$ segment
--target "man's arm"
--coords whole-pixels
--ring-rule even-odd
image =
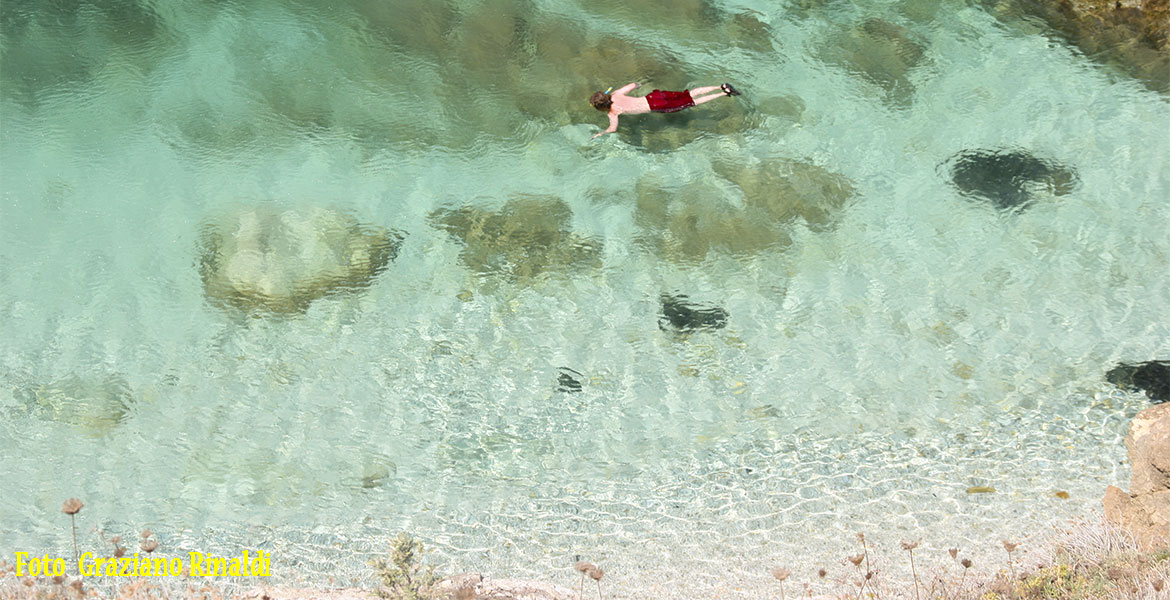
[[[609,113],[609,119],[610,123],[609,128],[592,136],[594,139],[602,135],[615,132],[617,128],[618,124],[618,115],[613,113]]]

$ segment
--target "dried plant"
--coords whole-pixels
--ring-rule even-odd
[[[381,584],[375,593],[380,597],[395,600],[424,600],[426,591],[437,581],[433,566],[422,565],[423,543],[401,532],[391,543],[390,559],[376,558],[371,563]]]
[[[963,558],[960,562],[964,570],[960,578],[960,582],[959,587],[960,591],[964,589],[965,580],[968,572],[973,563],[970,558]]]
[[[579,590],[578,600],[583,600],[583,589],[586,575],[595,565],[586,561],[582,561],[578,560],[574,565],[575,570],[581,573],[581,580]]]
[[[1002,544],[1008,555],[1008,562],[1013,582],[1016,578],[1012,554],[1019,544],[1010,542],[1007,540],[1003,540]]]
[[[781,600],[785,598],[783,587],[783,582],[790,576],[791,572],[790,570],[786,568],[776,567],[771,570],[771,574],[780,582],[780,590]]]
[[[588,572],[588,575],[597,582],[598,592],[598,596],[599,600],[603,600],[601,592],[600,581],[604,575],[604,571],[599,567],[595,565],[592,565]]]
[[[867,543],[864,534],[859,532],[857,535],[858,540],[860,541],[863,547],[863,553],[865,560],[867,573],[871,572],[872,570],[869,559]]]
[[[78,567],[78,573],[80,576],[80,555],[77,542],[75,516],[84,506],[82,502],[76,498],[69,498],[63,503],[62,512],[70,516],[72,528],[72,534],[75,551],[75,563]]]
[[[912,542],[902,540],[901,544],[902,548],[908,552],[910,556],[910,561],[912,569],[912,573],[915,595],[915,599],[919,600],[918,580],[915,567],[913,550],[918,547],[920,540]]]

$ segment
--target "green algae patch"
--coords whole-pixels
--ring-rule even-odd
[[[570,226],[572,212],[563,200],[553,196],[526,195],[512,198],[498,212],[470,206],[433,211],[428,217],[431,225],[463,243],[460,258],[464,265],[478,274],[497,276],[516,282],[528,282],[542,274],[596,268],[600,267],[602,245],[600,241],[572,232]]]

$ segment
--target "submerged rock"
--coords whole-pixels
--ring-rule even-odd
[[[1113,66],[1155,91],[1170,93],[1170,2],[1157,0],[982,0],[988,11],[1005,21],[1030,30],[1037,17],[1081,50],[1084,55]]]
[[[712,252],[718,251],[745,258],[771,248],[786,247],[790,242],[790,237],[780,223],[758,218],[743,208],[732,204],[726,197],[726,193],[713,185],[695,182],[676,188],[663,186],[655,177],[641,179],[636,187],[637,197],[635,220],[641,230],[637,241],[659,256],[668,260],[685,263],[702,261]]]
[[[1121,364],[1106,373],[1106,380],[1123,389],[1130,391],[1144,391],[1151,400],[1157,403],[1170,402],[1170,361],[1149,361],[1144,363],[1132,364]]]
[[[362,224],[344,213],[330,208],[279,209],[271,206],[260,206],[230,214],[205,226],[200,241],[200,269],[206,295],[214,303],[247,311],[264,311],[276,313],[304,312],[312,301],[333,293],[356,290],[368,286],[397,254],[402,236],[381,227]]]
[[[716,173],[735,185],[743,192],[745,206],[758,211],[772,221],[785,222],[801,220],[815,230],[824,230],[831,226],[854,192],[851,182],[843,176],[811,163],[781,158],[768,158],[755,163],[724,159],[712,163]]]
[[[721,83],[722,74],[712,66],[685,63],[679,55],[668,48],[612,28],[592,28],[582,22],[521,0],[457,5],[409,0],[390,8],[364,5],[358,10],[368,26],[395,49],[435,68],[430,85],[405,90],[390,88],[389,93],[413,96],[420,102],[437,102],[458,118],[426,137],[438,137],[434,142],[447,146],[479,145],[485,138],[514,139],[533,135],[543,127],[584,123],[605,128],[607,117],[587,104],[591,93],[637,80],[646,83],[646,92],[653,87],[676,90],[694,82]],[[681,4],[611,2],[585,6],[608,17],[622,13],[622,22],[646,20],[648,27],[670,28],[670,34],[691,40],[706,39],[724,51],[729,44],[771,52],[771,28],[752,12],[726,13],[707,0],[689,0]],[[666,119],[676,126],[660,131],[653,126],[629,139],[656,151],[677,148],[710,131],[735,131],[753,126],[749,113],[728,102],[720,111],[706,105],[695,123],[692,116]],[[662,119],[638,119],[624,122],[619,132],[625,137],[645,123],[653,123]],[[398,128],[421,127],[404,120]]]
[[[1170,548],[1170,404],[1163,404],[1142,411],[1133,420],[1125,440],[1132,471],[1129,494],[1114,486],[1107,487],[1104,503],[1106,519],[1128,530],[1140,546],[1149,551],[1161,548]]]
[[[753,110],[747,102],[719,100],[701,106],[675,113],[642,117],[636,116],[623,120],[616,134],[627,143],[653,153],[667,153],[675,151],[693,142],[706,137],[745,133],[757,128],[763,123],[764,113]],[[605,124],[605,115],[597,111],[598,125]]]
[[[908,76],[910,71],[924,62],[926,55],[924,44],[917,39],[905,28],[873,17],[831,39],[819,54],[825,62],[839,66],[881,88],[884,92],[884,100],[893,107],[906,108],[911,104],[915,89]]]
[[[656,0],[594,0],[582,6],[603,18],[613,18],[616,14],[622,23],[634,24],[641,29],[659,30],[666,38],[685,39],[692,43],[704,43],[715,44],[722,52],[732,47],[757,52],[769,52],[773,49],[771,28],[762,18],[760,13],[750,10],[736,11],[728,10],[711,0],[683,0],[671,2],[663,2]]]
[[[66,423],[89,435],[98,436],[106,434],[128,417],[133,403],[133,398],[129,384],[121,375],[115,374],[93,377],[86,377],[70,374],[62,378],[46,383],[34,385],[23,390],[24,402],[31,412],[50,420]]]
[[[48,93],[52,88],[71,85],[93,85],[88,82],[102,74],[103,68],[115,58],[121,68],[138,73],[149,73],[170,56],[174,47],[184,43],[168,26],[160,11],[145,3],[110,0],[89,0],[85,2],[26,2],[12,0],[0,3],[0,27],[3,31],[4,47],[3,67],[0,71],[0,97],[11,98],[30,106],[59,97],[61,92]]]
[[[600,267],[602,246],[599,241],[570,232],[571,210],[562,199],[550,196],[519,196],[508,201],[500,211],[491,211],[473,207],[435,210],[428,217],[432,225],[464,243],[460,257],[466,266],[478,273],[488,275],[500,275],[515,281],[527,281],[547,272]]]
[[[1051,160],[1040,159],[1025,151],[1013,149],[993,150],[978,149],[961,151],[949,161],[951,181],[963,195],[988,201],[998,209],[1020,208],[1028,204],[1037,190],[1044,190],[1055,195],[1065,195],[1074,190],[1079,182],[1076,172],[1071,168]]]
[[[743,199],[741,203],[717,182],[694,181],[678,187],[665,186],[656,174],[643,177],[636,186],[637,197],[635,218],[642,231],[638,241],[667,259],[682,262],[701,262],[711,251],[722,251],[738,257],[747,257],[769,249],[786,247],[790,242],[787,225],[800,221],[817,230],[829,229],[854,193],[847,178],[810,163],[781,158],[770,158],[751,163],[717,159],[712,166],[724,182],[742,191]]]
[[[565,367],[560,367],[558,371],[556,391],[568,393],[578,393],[582,391],[583,387],[582,380],[584,376],[578,371]]]
[[[664,331],[687,332],[709,329],[718,329],[726,326],[729,316],[726,310],[718,306],[690,303],[685,295],[662,294],[661,298],[662,312],[658,322],[659,328]]]

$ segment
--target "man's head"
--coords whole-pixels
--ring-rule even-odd
[[[591,96],[590,100],[590,104],[599,111],[608,112],[612,104],[612,98],[604,92],[598,91]]]

